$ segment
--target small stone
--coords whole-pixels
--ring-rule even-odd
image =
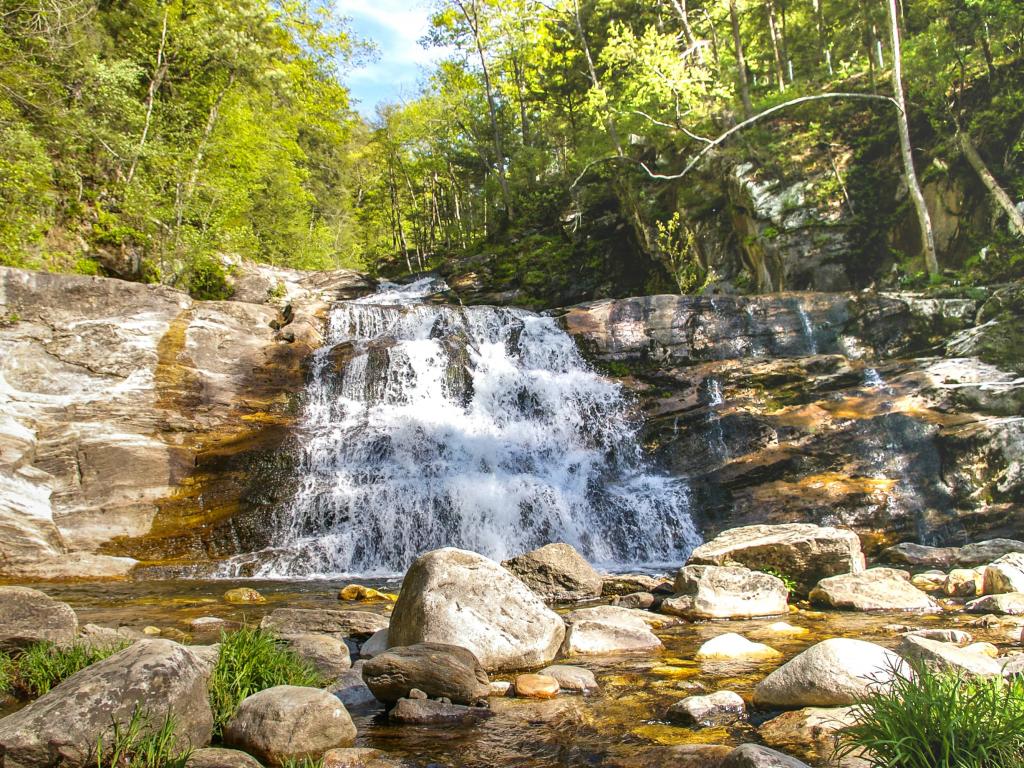
[[[728,633],[718,636],[704,643],[698,650],[695,656],[698,660],[760,660],[778,658],[782,656],[781,652],[764,644],[753,642],[736,633]]]
[[[553,677],[541,674],[521,674],[515,677],[514,687],[516,696],[523,698],[548,699],[556,697],[560,690],[559,681]]]
[[[258,604],[265,603],[266,599],[261,593],[254,589],[245,587],[241,587],[228,590],[224,593],[223,598],[226,602],[233,604]]]
[[[397,599],[397,595],[382,592],[372,588],[357,584],[352,584],[341,589],[338,596],[340,600],[344,601],[361,602],[395,602]]]
[[[705,696],[691,696],[674,703],[666,712],[666,719],[672,722],[692,726],[707,727],[728,725],[745,718],[746,714],[745,703],[739,695],[731,691],[719,691]]]
[[[417,688],[413,688],[409,690],[407,698],[415,700],[424,700],[429,698],[427,694],[423,691]]]
[[[539,674],[548,676],[557,680],[562,691],[586,694],[598,691],[599,687],[593,672],[583,667],[571,665],[552,665],[540,670]]]
[[[500,697],[504,697],[509,695],[512,688],[512,683],[509,681],[491,681],[489,685],[489,696]]]

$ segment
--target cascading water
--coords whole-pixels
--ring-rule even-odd
[[[554,540],[571,543],[593,562],[609,564],[679,563],[698,540],[689,515],[687,489],[680,481],[653,473],[646,467],[620,386],[591,371],[555,320],[522,310],[488,307],[460,307],[423,303],[425,297],[446,287],[428,279],[402,288],[389,285],[375,295],[337,305],[330,314],[327,342],[314,359],[300,433],[301,483],[280,538],[282,546],[249,559],[245,572],[261,576],[398,572],[425,550],[456,545],[500,560]]]

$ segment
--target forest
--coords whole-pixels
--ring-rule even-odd
[[[353,65],[374,54],[372,41],[355,39],[339,6],[317,0],[3,0],[0,9],[0,264],[167,283],[213,299],[230,293],[231,259],[243,258],[294,268],[354,267],[388,275],[469,265],[493,288],[516,288],[512,301],[537,304],[631,290],[693,292],[715,283],[740,291],[823,287],[760,258],[792,233],[772,224],[729,234],[722,246],[708,240],[709,221],[727,208],[721,179],[739,174],[805,184],[800,200],[826,229],[802,237],[828,239],[839,224],[846,235],[837,287],[861,287],[883,278],[915,284],[1007,281],[1022,272],[1024,160],[1024,7],[1010,0],[438,0],[423,44],[448,51],[411,101],[379,106],[373,120],[359,117],[344,82]],[[960,198],[986,201],[949,238],[925,216],[929,182],[955,176],[963,180]]]

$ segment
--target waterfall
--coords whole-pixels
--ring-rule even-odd
[[[429,278],[404,287],[387,284],[375,295],[338,304],[330,312],[326,344],[315,354],[299,429],[300,483],[274,550],[249,556],[245,572],[259,577],[402,572],[419,553],[442,546],[458,546],[501,560],[554,540],[571,543],[593,562],[605,565],[679,564],[699,540],[689,516],[687,486],[647,468],[621,387],[595,373],[580,356],[573,341],[552,318],[517,309],[439,305],[424,300],[447,286]],[[224,572],[240,572],[236,560]]]

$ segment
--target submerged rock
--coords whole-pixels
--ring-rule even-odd
[[[602,596],[603,578],[571,545],[563,543],[553,543],[503,562],[503,566],[514,574],[535,592],[546,600],[556,602],[579,601],[598,598]]]
[[[78,619],[72,608],[65,603],[55,600],[39,590],[14,586],[0,586],[0,651],[20,651],[38,642],[45,641],[57,644],[69,644],[74,641],[78,631]]]
[[[224,593],[223,598],[226,602],[233,604],[261,604],[266,602],[266,598],[259,592],[253,588],[242,587],[229,590]]]
[[[224,743],[230,746],[236,746],[272,766],[282,766],[294,760],[319,759],[327,750],[352,744],[356,736],[356,730],[347,711],[337,698],[321,689],[282,685],[260,691],[243,700],[224,730]]]
[[[280,636],[318,634],[328,635],[340,639],[350,638],[367,639],[378,631],[389,627],[389,621],[387,617],[369,611],[351,610],[307,609],[279,608],[263,618],[259,627]]]
[[[651,630],[652,621],[641,611],[610,606],[600,606],[573,611],[566,616],[567,629],[561,653],[587,655],[634,651],[647,651],[661,649],[662,643]]]
[[[492,717],[494,713],[487,707],[467,706],[429,699],[417,699],[403,698],[398,701],[396,705],[388,714],[388,719],[392,722],[413,725],[430,725],[469,724]]]
[[[707,695],[687,697],[671,705],[666,713],[666,720],[685,725],[704,727],[729,725],[746,717],[746,708],[742,697],[731,691],[719,691]]]
[[[840,574],[860,572],[865,566],[858,536],[850,530],[800,523],[775,525],[753,525],[727,530],[694,550],[688,562],[698,565],[722,565],[736,563],[752,568],[771,569],[791,579],[805,592],[821,579]]]
[[[755,643],[736,633],[725,633],[705,642],[694,655],[697,660],[759,660],[779,658],[783,655],[775,649],[761,643]]]
[[[206,746],[211,739],[213,719],[206,689],[211,667],[191,650],[171,640],[139,640],[128,648],[73,675],[34,702],[0,720],[0,750],[4,768],[37,768],[59,764],[63,768],[90,768],[96,764],[95,749],[100,738],[110,747],[115,722],[123,729],[136,711],[150,712],[157,702],[160,708],[141,726],[140,735],[147,735],[161,728],[165,714],[173,716],[176,724],[175,739],[179,749]]]
[[[395,647],[374,657],[362,666],[363,679],[376,698],[386,703],[396,703],[399,699],[410,697],[410,690],[419,689],[432,698],[447,698],[458,704],[471,704],[487,697],[490,683],[487,673],[472,652],[461,647],[436,643],[423,643],[410,646]]]
[[[928,595],[911,584],[909,572],[889,568],[872,568],[860,573],[835,576],[824,579],[813,588],[809,595],[811,602],[836,608],[866,611],[938,611],[938,604]]]
[[[898,655],[876,644],[854,639],[832,638],[810,647],[770,674],[754,688],[754,702],[760,706],[784,708],[846,706],[854,703],[874,690],[881,690],[891,685],[895,674],[909,674],[909,669]]]
[[[547,607],[526,585],[498,564],[478,554],[453,548],[445,548],[424,554],[414,562],[407,573],[392,616],[389,638],[393,645],[413,645],[424,642],[455,643],[470,650],[486,670],[514,669],[546,664],[554,659],[565,636],[565,625],[561,618]]]
[[[668,614],[693,618],[744,618],[775,615],[786,613],[789,591],[783,582],[774,576],[742,567],[726,566],[688,565],[679,570],[675,583],[675,595],[662,601],[660,610]]]
[[[347,586],[340,590],[338,597],[342,601],[365,602],[393,602],[397,599],[395,595],[378,591],[378,590],[361,585],[355,584]]]

